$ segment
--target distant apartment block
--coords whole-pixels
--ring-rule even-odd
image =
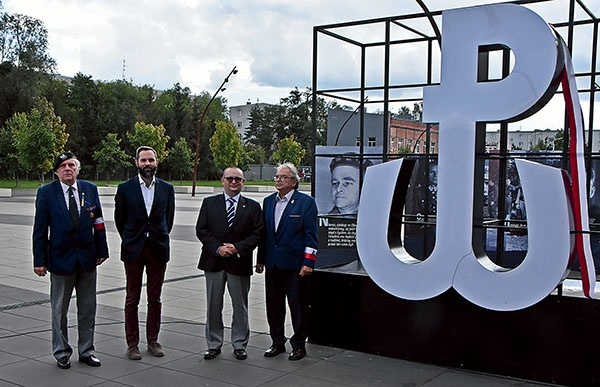
[[[406,116],[402,116],[389,113],[387,117],[389,126],[389,142],[388,147],[389,153],[397,153],[407,151],[411,153],[426,154],[429,147],[429,153],[438,153],[438,127],[435,125],[430,128],[429,144],[427,136],[427,125]],[[361,141],[360,130],[360,113],[339,109],[329,109],[328,114],[327,139],[327,146],[360,146]],[[383,145],[383,114],[364,113],[364,138],[366,147],[375,147]]]
[[[263,108],[272,104],[264,103],[251,103],[249,100],[245,105],[233,106],[229,107],[230,115],[230,119],[237,129],[238,135],[242,141],[246,132],[251,125],[250,112],[252,108]]]
[[[555,141],[558,130],[544,129],[527,130],[508,131],[508,137],[507,150],[531,150],[539,144],[545,144],[548,150],[555,150]],[[500,130],[495,131],[490,131],[486,132],[486,150],[489,151],[500,150]],[[600,152],[600,130],[593,130],[593,135],[592,152]],[[585,131],[586,141],[588,141],[589,131]]]

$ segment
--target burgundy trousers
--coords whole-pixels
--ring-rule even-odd
[[[139,345],[139,321],[138,312],[143,280],[143,274],[145,268],[147,281],[146,287],[147,293],[147,301],[146,336],[148,344],[153,344],[157,342],[161,323],[161,294],[166,268],[166,263],[156,257],[148,243],[146,243],[139,260],[134,263],[125,263],[126,281],[125,318],[125,331],[128,348]]]

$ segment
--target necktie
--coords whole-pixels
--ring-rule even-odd
[[[231,227],[231,224],[232,226],[235,215],[234,199],[230,198],[226,201],[228,201],[228,205],[226,214],[227,216],[227,218],[228,226]]]
[[[76,199],[75,199],[73,187],[69,187],[68,189],[69,199],[69,214],[71,218],[73,225],[77,227],[78,225],[79,215],[77,207]]]

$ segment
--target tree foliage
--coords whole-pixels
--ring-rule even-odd
[[[17,113],[7,122],[6,126],[14,135],[14,144],[17,151],[19,164],[26,170],[35,170],[40,173],[40,178],[43,185],[44,182],[44,173],[52,170],[54,160],[63,150],[69,136],[65,130],[65,125],[61,122],[61,118],[56,116],[52,104],[42,98],[36,107],[32,109],[30,113]]]
[[[9,176],[16,181],[17,187],[19,180],[19,174],[24,171],[18,160],[18,152],[15,146],[15,137],[13,131],[14,127],[5,126],[0,129],[0,156],[0,169]]]
[[[47,31],[42,21],[26,15],[4,13],[0,15],[1,19],[0,24],[0,62],[8,62],[12,63],[19,68],[43,72],[49,72],[53,70],[56,62],[47,54],[48,46]]]
[[[557,132],[557,133],[554,140],[554,150],[563,150],[564,144],[564,131],[563,129],[559,129]]]
[[[316,131],[313,142],[313,132],[312,117],[313,113],[312,98],[312,91],[308,88],[302,92],[295,87],[287,97],[281,99],[279,105],[256,105],[250,111],[250,127],[246,133],[244,138],[247,143],[263,149],[267,160],[271,159],[276,149],[274,145],[283,139],[292,135],[304,146],[305,153],[302,161],[307,164],[312,160],[313,145],[324,145],[326,140],[327,122],[327,112],[329,108],[334,108],[340,105],[334,102],[327,102],[321,97],[316,102]]]
[[[421,102],[417,102],[419,103],[414,103],[413,106],[412,110],[407,106],[403,106],[399,108],[398,113],[399,115],[407,117],[415,121],[421,121],[422,114],[423,110],[423,103]]]
[[[170,166],[172,173],[179,177],[180,183],[185,176],[191,174],[193,167],[193,154],[191,149],[188,145],[187,141],[184,137],[180,137],[175,143],[173,147],[170,150],[167,158],[167,162]]]
[[[230,121],[218,121],[216,124],[216,129],[213,135],[210,139],[209,145],[212,152],[215,165],[218,169],[223,170],[229,166],[238,166],[242,158],[243,147],[237,133],[236,127]]]
[[[274,152],[273,156],[273,160],[278,163],[290,162],[297,166],[300,164],[305,155],[306,151],[299,142],[295,140],[294,135],[290,135],[290,136],[283,139],[278,143],[278,149]]]
[[[144,145],[153,147],[157,153],[157,161],[161,162],[168,156],[167,144],[170,138],[166,133],[165,127],[162,124],[157,126],[151,124],[147,124],[143,122],[135,122],[133,133],[127,133],[127,137],[135,150],[140,146]]]
[[[130,157],[120,146],[121,141],[118,137],[116,133],[109,133],[101,142],[100,149],[93,153],[93,158],[98,166],[98,170],[102,172],[106,172],[107,184],[108,186],[110,183],[110,177],[118,171],[128,166]]]
[[[42,81],[50,76],[55,66],[55,61],[47,54],[48,46],[47,30],[40,20],[25,15],[4,13],[0,13],[0,126],[16,113],[29,112],[40,96]]]

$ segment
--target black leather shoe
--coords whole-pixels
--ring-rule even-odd
[[[247,351],[246,353],[245,349],[235,349],[234,351],[234,355],[236,359],[240,360],[244,360],[247,359]]]
[[[298,349],[293,349],[289,356],[289,360],[293,361],[303,359],[306,355],[306,350],[302,348],[296,348]]]
[[[78,361],[86,364],[89,366],[94,367],[100,367],[101,365],[101,361],[94,355],[88,355],[90,356],[80,357]]]
[[[221,355],[221,350],[219,349],[210,349],[206,351],[204,355],[204,359],[209,360],[215,359],[220,353]]]
[[[71,366],[71,364],[69,356],[65,356],[58,359],[57,360],[57,366],[62,369],[69,369]]]
[[[273,345],[267,349],[264,354],[265,357],[273,357],[286,352],[285,346],[283,345],[281,345],[277,346]]]

